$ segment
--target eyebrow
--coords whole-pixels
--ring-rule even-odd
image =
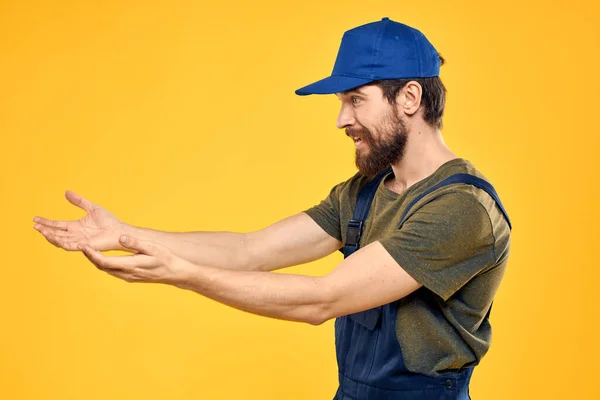
[[[359,88],[354,88],[356,89],[351,89],[340,93],[347,95],[353,93],[357,93],[363,95],[363,96],[367,96],[367,93],[366,93]]]

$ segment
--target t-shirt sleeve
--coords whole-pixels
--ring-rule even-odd
[[[445,300],[449,298],[473,277],[494,264],[494,239],[491,222],[487,210],[473,195],[461,192],[446,193],[417,209],[393,235],[379,240],[382,245],[405,271],[421,284]]]
[[[331,236],[342,242],[339,198],[342,182],[332,188],[328,196],[318,204],[303,211],[307,214],[326,232]]]

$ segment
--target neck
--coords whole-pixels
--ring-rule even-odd
[[[395,178],[392,184],[392,190],[401,193],[414,184],[422,180],[435,172],[443,164],[457,157],[448,147],[444,142],[440,131],[434,128],[427,126],[414,126],[409,130],[407,142],[404,155],[400,161],[392,165]]]

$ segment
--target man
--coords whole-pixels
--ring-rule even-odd
[[[299,94],[336,94],[342,105],[336,124],[356,143],[357,174],[334,187],[322,203],[254,233],[213,232],[168,233],[127,225],[103,208],[70,191],[65,194],[68,200],[88,213],[79,221],[55,221],[35,217],[36,227],[50,243],[67,250],[81,250],[98,269],[130,282],[159,282],[194,291],[229,306],[268,317],[318,324],[336,317],[336,345],[340,384],[335,399],[468,399],[468,386],[472,371],[490,347],[491,331],[488,315],[506,266],[510,243],[510,223],[492,187],[480,186],[482,176],[470,162],[457,157],[445,144],[440,133],[446,91],[438,76],[442,58],[422,33],[412,27],[386,19],[354,28],[344,34],[332,75],[295,92]],[[319,259],[344,247],[345,259],[330,274],[321,277],[269,273],[270,271]],[[119,257],[104,257],[102,250],[124,249],[136,254]]]

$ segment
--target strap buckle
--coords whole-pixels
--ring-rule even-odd
[[[346,238],[345,245],[356,246],[358,247],[359,242],[362,234],[363,222],[362,220],[357,220],[351,219],[348,224],[346,234]]]

